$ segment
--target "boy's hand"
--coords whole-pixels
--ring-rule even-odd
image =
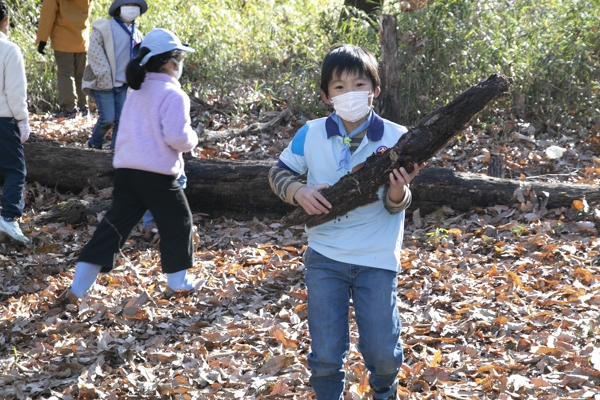
[[[390,174],[390,187],[388,191],[388,196],[391,201],[395,203],[399,203],[403,200],[405,193],[405,185],[408,185],[412,180],[424,166],[424,162],[420,165],[415,163],[413,166],[413,170],[410,174],[402,167],[399,169],[394,169]]]
[[[332,206],[320,193],[320,190],[328,188],[329,184],[321,184],[313,186],[303,186],[294,194],[294,198],[305,211],[309,215],[327,214]]]

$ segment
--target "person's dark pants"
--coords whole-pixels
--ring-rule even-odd
[[[0,117],[0,175],[4,176],[3,193],[0,202],[2,209],[0,213],[2,217],[9,217],[16,218],[21,216],[24,206],[23,188],[25,183],[26,169],[23,146],[20,140],[20,132],[16,120],[11,117]]]
[[[152,213],[161,238],[159,247],[161,255],[163,273],[172,273],[191,268],[193,264],[193,244],[192,215],[185,195],[175,177],[145,171],[130,169],[116,169],[112,204],[95,231],[91,240],[84,246],[78,260],[102,266],[101,272],[110,272],[113,268],[115,258],[124,244],[133,228],[148,208]]]
[[[82,83],[83,75],[87,60],[87,52],[81,52],[76,53],[68,52],[64,52],[55,50],[54,52],[57,69],[57,78],[58,100],[60,109],[63,110],[67,109],[72,110],[76,106],[80,108],[84,107],[87,103],[86,96],[82,90]]]

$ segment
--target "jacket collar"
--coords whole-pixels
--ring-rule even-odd
[[[148,79],[166,82],[170,82],[178,87],[182,87],[179,81],[170,75],[166,73],[160,72],[148,72],[146,76],[147,78]]]
[[[372,119],[371,123],[367,129],[367,138],[371,141],[378,141],[382,139],[383,135],[384,127],[384,123],[382,118],[377,115],[373,110],[372,112]],[[328,139],[335,135],[341,136],[338,125],[330,115],[326,120],[326,130]]]

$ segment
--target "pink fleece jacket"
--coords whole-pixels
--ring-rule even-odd
[[[128,95],[122,110],[119,125],[119,132],[116,143],[113,164],[114,168],[128,168],[141,170],[179,177],[183,171],[184,164],[182,153],[191,151],[198,143],[198,136],[191,126],[189,97],[182,90],[178,81],[166,73],[148,73],[144,82],[139,90],[132,90]]]

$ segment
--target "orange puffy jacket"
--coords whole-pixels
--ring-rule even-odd
[[[55,50],[65,52],[70,52],[74,53],[87,51],[89,32],[89,18],[94,0],[43,0],[38,27],[36,41],[36,46],[40,42],[47,42],[49,37],[51,47]]]

